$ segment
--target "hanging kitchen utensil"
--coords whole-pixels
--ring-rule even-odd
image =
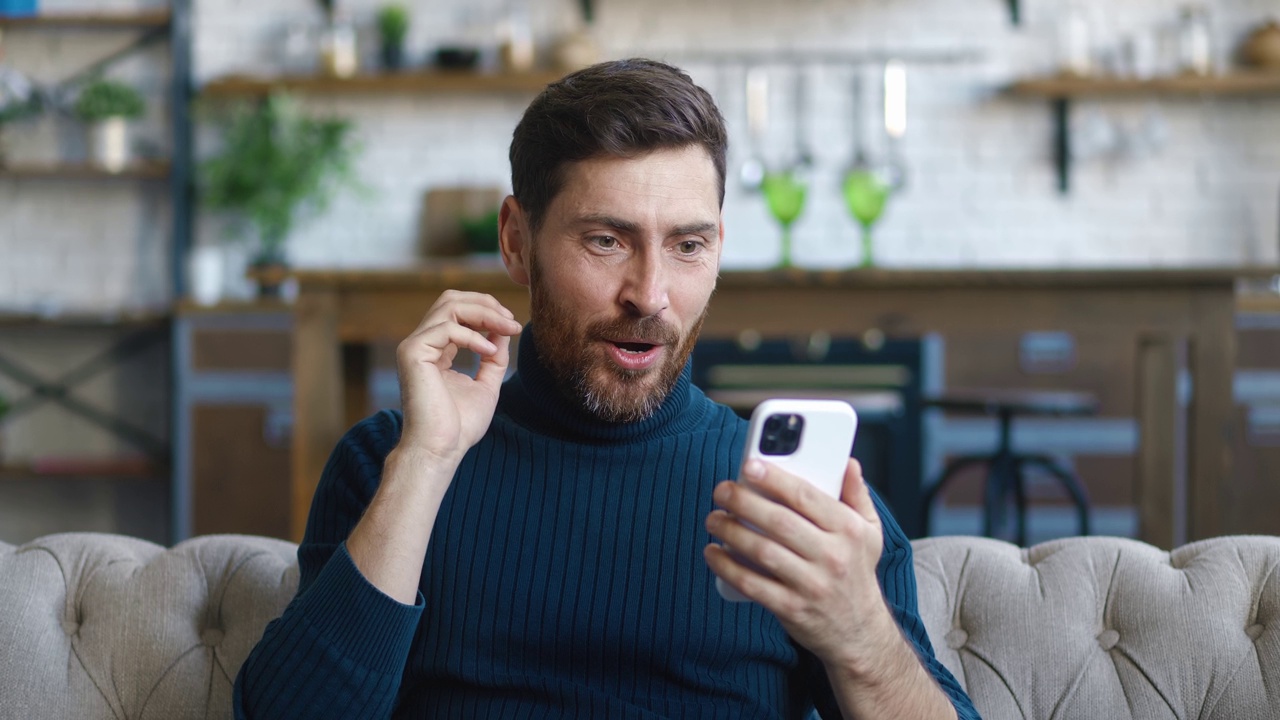
[[[762,156],[762,148],[768,127],[768,71],[762,67],[748,67],[745,74],[745,101],[748,130],[748,156],[744,161],[739,171],[740,182],[744,188],[750,191],[760,190],[765,174],[765,165]]]
[[[885,64],[883,78],[884,128],[888,139],[887,160],[892,171],[891,185],[895,191],[900,189],[906,184],[906,167],[901,152],[901,144],[907,129],[907,76],[905,64],[896,60],[891,60]]]
[[[795,154],[794,169],[803,172],[809,171],[814,166],[814,158],[807,141],[805,130],[806,108],[808,101],[808,80],[806,70],[803,65],[797,64],[794,82],[794,150]]]

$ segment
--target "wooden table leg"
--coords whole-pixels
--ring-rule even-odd
[[[342,347],[343,403],[343,423],[345,428],[350,428],[366,417],[370,411],[370,373],[372,362],[370,346],[362,343],[345,343]]]
[[[294,382],[290,535],[293,541],[301,542],[313,496],[328,457],[344,431],[343,374],[337,327],[338,298],[331,292],[302,293],[296,302],[293,341],[293,378]]]
[[[1193,390],[1188,425],[1189,454],[1188,469],[1188,540],[1198,540],[1217,536],[1230,526],[1227,516],[1234,506],[1229,495],[1231,485],[1231,444],[1235,347],[1234,294],[1226,291],[1205,291],[1194,299],[1194,335],[1189,350]]]
[[[1135,497],[1139,515],[1138,537],[1143,541],[1164,549],[1171,549],[1182,543],[1185,524],[1178,519],[1179,508],[1185,512],[1179,479],[1180,468],[1179,407],[1177,396],[1177,382],[1182,344],[1167,336],[1140,337],[1137,351],[1136,412],[1140,435],[1137,462]]]

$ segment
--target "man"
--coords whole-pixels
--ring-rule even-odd
[[[513,195],[504,200],[499,220],[502,257],[512,279],[531,288],[531,321],[525,329],[490,295],[445,292],[397,351],[403,413],[382,412],[356,426],[338,443],[319,485],[299,555],[301,575],[296,598],[266,632],[236,678],[235,703],[239,717],[612,718],[795,718],[817,708],[825,718],[976,718],[968,699],[934,656],[918,616],[909,543],[850,460],[840,501],[815,492],[805,481],[758,462],[743,469],[757,493],[725,480],[738,472],[745,422],[690,385],[688,361],[715,286],[722,248],[726,137],[723,121],[710,96],[676,69],[648,60],[599,64],[552,85],[533,102],[516,128],[511,148]],[[756,603],[726,603],[713,588],[717,574]],[[451,369],[462,348],[481,358],[474,378]],[[506,383],[510,337],[520,335],[519,369]],[[747,568],[712,538],[772,575]]]

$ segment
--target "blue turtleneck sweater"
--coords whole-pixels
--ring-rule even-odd
[[[466,454],[440,509],[424,563],[416,605],[399,604],[364,580],[343,544],[378,487],[385,458],[399,440],[402,418],[396,411],[382,411],[352,428],[335,448],[320,481],[299,553],[300,577],[297,595],[280,618],[272,622],[236,677],[234,701],[237,718],[725,718],[802,718],[815,706],[828,719],[839,715],[819,661],[791,641],[775,618],[755,603],[730,603],[720,599],[702,555],[714,484],[737,475],[746,423],[691,385],[688,366],[656,414],[637,424],[608,424],[590,417],[561,395],[538,356],[530,328],[520,340],[518,371],[503,385],[495,416],[484,438]],[[899,623],[964,718],[977,717],[955,680],[936,660],[918,616],[909,542],[876,497],[885,528],[885,550],[878,568],[879,580]]]

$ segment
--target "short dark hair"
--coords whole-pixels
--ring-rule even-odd
[[[573,73],[545,88],[526,110],[515,129],[509,153],[512,171],[513,194],[527,215],[533,232],[537,232],[551,203],[563,186],[566,165],[598,156],[635,157],[655,150],[696,146],[704,147],[718,172],[719,202],[723,205],[726,171],[727,135],[724,120],[711,95],[678,68],[653,60],[635,58],[601,63]]]

